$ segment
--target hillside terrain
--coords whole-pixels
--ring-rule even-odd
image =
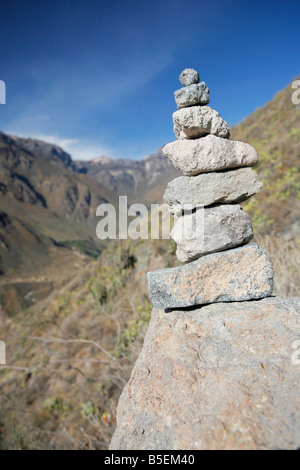
[[[277,93],[271,101],[261,108],[259,108],[237,126],[232,129],[232,139],[246,142],[252,145],[258,152],[260,159],[256,170],[264,184],[263,190],[243,206],[253,217],[254,226],[257,232],[264,233],[274,231],[285,234],[291,238],[300,237],[300,106],[292,103],[292,94],[294,90],[290,85],[283,90]],[[294,79],[299,80],[300,76]]]
[[[129,377],[133,366],[140,352],[152,309],[148,296],[146,278],[147,271],[176,265],[175,244],[166,240],[144,241],[111,243],[98,259],[84,267],[59,289],[55,289],[48,298],[10,318],[0,311],[1,337],[7,340],[7,356],[10,364],[0,372],[0,448],[27,449],[106,449],[116,425],[116,409],[117,401]],[[300,281],[300,247],[291,241],[283,241],[281,237],[267,236],[258,238],[258,244],[267,250],[275,270],[275,294],[284,297],[298,296]]]
[[[139,161],[99,158],[89,162],[73,161],[70,155],[57,146],[34,139],[21,138],[0,133],[0,299],[5,312],[14,313],[49,295],[54,286],[73,273],[75,267],[79,269],[93,258],[99,256],[106,243],[99,240],[96,236],[96,209],[99,204],[109,202],[118,208],[118,195],[127,195],[129,204],[133,202],[144,202],[148,204],[162,201],[162,196],[168,181],[179,174],[162,154],[161,149],[155,154]]]
[[[6,318],[5,313],[0,311],[1,338],[7,338],[7,355],[11,367],[0,372],[0,448],[31,449],[37,448],[60,449],[107,449],[115,424],[115,410],[116,402],[128,378],[141,347],[152,309],[147,293],[146,272],[164,265],[172,266],[175,261],[174,245],[166,241],[126,243],[117,244],[113,241],[97,260],[84,267],[61,288],[53,292],[47,299],[11,318]]]
[[[70,157],[60,149],[42,142],[13,138],[0,132],[0,296],[4,308],[13,312],[20,308],[17,298],[21,295],[26,304],[22,291],[27,290],[47,294],[51,288],[52,282],[63,277],[72,265],[80,268],[90,256],[97,257],[100,253],[103,246],[95,236],[96,208],[102,202],[116,203],[117,199],[116,195],[87,175],[78,174]]]

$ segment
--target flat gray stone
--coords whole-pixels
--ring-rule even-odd
[[[193,139],[204,136],[208,134],[213,134],[225,138],[230,138],[230,129],[227,123],[220,117],[219,113],[208,106],[191,106],[193,107],[183,108],[173,113],[174,131],[176,138],[181,140],[184,139]]]
[[[300,299],[284,299],[270,297],[257,301],[211,304],[197,309],[165,313],[154,308],[142,351],[132,371],[131,377],[120,398],[117,411],[117,429],[112,439],[110,450],[267,450],[284,449],[297,450],[300,442],[300,404],[299,383],[300,365],[291,359],[298,351],[292,346],[300,339]]]
[[[273,290],[273,269],[267,255],[257,244],[253,243],[248,245],[219,253],[215,253],[202,257],[197,260],[179,267],[165,269],[149,272],[147,275],[150,300],[156,308],[164,309],[171,308],[187,307],[218,302],[231,302],[265,298],[271,295]]]
[[[178,109],[179,109],[191,106],[200,105],[205,105],[209,103],[209,90],[205,83],[201,82],[202,83],[193,84],[182,88],[174,92],[175,99]]]
[[[163,198],[171,214],[180,215],[186,205],[191,209],[200,206],[207,206],[218,203],[238,203],[246,200],[255,194],[259,192],[262,187],[262,183],[258,181],[257,174],[250,168],[242,168],[238,169],[202,174],[193,177],[183,176],[176,178],[169,183],[164,194]]]
[[[180,171],[187,176],[194,176],[203,173],[232,168],[252,166],[256,164],[258,160],[258,156],[254,148],[248,144],[243,142],[227,140],[211,134],[194,140],[177,140],[166,145],[162,150],[164,154],[173,164]]]
[[[190,212],[178,218],[172,230],[171,235],[177,245],[176,256],[182,262],[186,262],[194,260],[202,256],[212,253],[226,250],[246,244],[253,238],[253,232],[251,218],[239,205],[222,205],[214,207],[199,209],[194,212]]]
[[[194,69],[190,68],[185,68],[181,73],[179,77],[179,80],[183,86],[188,86],[192,84],[198,83],[200,80],[199,74]]]

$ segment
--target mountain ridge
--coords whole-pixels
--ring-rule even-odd
[[[113,190],[120,195],[128,195],[129,204],[133,202],[154,203],[158,203],[162,201],[162,196],[166,186],[166,183],[180,174],[165,157],[162,152],[162,146],[157,152],[139,160],[123,159],[110,159],[106,157],[98,157],[89,161],[79,160],[74,161],[79,172],[87,174],[95,179],[105,186]]]
[[[17,300],[14,306],[10,306],[12,297],[17,299],[23,282],[31,282],[37,286],[46,279],[49,285],[70,274],[72,266],[80,266],[92,257],[98,257],[104,246],[95,236],[96,216],[96,207],[101,203],[110,202],[117,205],[117,196],[87,175],[80,175],[74,169],[65,153],[54,148],[56,157],[52,162],[50,157],[52,148],[50,144],[30,142],[13,137],[0,132],[0,300],[7,310],[18,310],[20,306]],[[10,294],[9,286],[13,283],[15,287]],[[36,154],[30,150],[33,144]],[[62,264],[59,268],[59,259]],[[81,253],[83,257],[77,256]]]

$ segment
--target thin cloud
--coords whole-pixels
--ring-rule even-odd
[[[111,149],[98,143],[92,144],[91,143],[87,144],[85,142],[78,139],[69,138],[52,135],[40,134],[35,135],[31,135],[30,137],[49,143],[56,145],[60,147],[64,150],[71,155],[74,160],[88,160],[92,159],[96,157],[103,156],[112,157],[113,149]]]

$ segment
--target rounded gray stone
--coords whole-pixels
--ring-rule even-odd
[[[205,83],[201,82],[202,83],[193,84],[182,88],[174,92],[174,96],[178,109],[198,105],[205,105],[209,103],[209,90]]]
[[[197,71],[191,68],[187,68],[183,70],[180,75],[179,78],[180,83],[184,86],[188,86],[199,82],[201,80]]]

